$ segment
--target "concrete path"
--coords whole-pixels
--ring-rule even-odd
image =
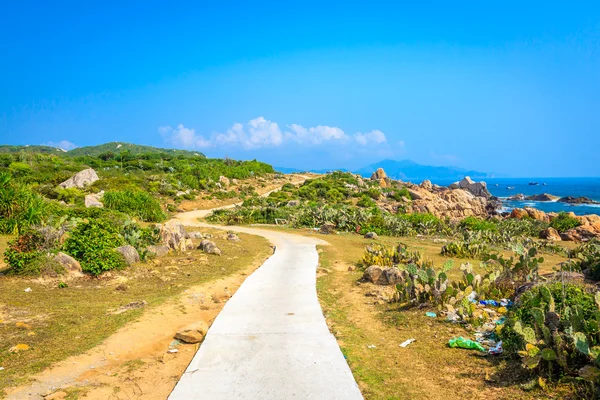
[[[268,399],[344,399],[363,399],[344,357],[325,322],[316,293],[316,268],[319,260],[315,245],[320,241],[311,238],[265,230],[227,226],[227,230],[264,236],[276,246],[275,253],[245,281],[235,294],[227,303],[210,328],[199,350],[170,396],[169,400]],[[206,215],[206,211],[195,211],[177,216],[186,225],[207,226],[197,222],[197,217]]]

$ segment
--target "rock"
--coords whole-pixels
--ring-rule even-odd
[[[525,209],[516,208],[511,211],[510,218],[521,219],[526,218],[530,218],[541,221],[546,222],[550,222],[550,217],[544,212],[530,207],[526,207]]]
[[[382,268],[378,266],[374,265],[369,267],[368,267],[363,275],[363,279],[378,285],[394,285],[403,280],[400,271],[397,267],[386,268]]]
[[[44,396],[44,400],[62,400],[67,398],[68,395],[69,394],[63,391],[57,391],[59,392],[55,392],[46,396]]]
[[[382,275],[383,271],[380,266],[373,265],[368,267],[365,271],[363,275],[363,279],[369,282],[376,283],[374,284],[379,284],[379,280]]]
[[[288,200],[287,206],[290,207],[296,207],[300,205],[300,201],[298,200],[290,200],[289,202]]]
[[[203,233],[197,232],[191,232],[190,234],[189,232],[189,237],[193,239],[202,239],[204,238],[202,234]]]
[[[517,201],[521,201],[525,200],[525,196],[522,194],[515,194],[515,195],[508,198],[508,200]]]
[[[220,176],[219,179],[219,183],[224,187],[228,187],[230,184],[230,180],[226,177],[224,176]]]
[[[169,246],[165,245],[151,245],[146,248],[149,253],[156,257],[163,257],[169,254],[170,248]]]
[[[600,204],[600,203],[589,198],[585,197],[580,197],[566,196],[568,197],[563,197],[557,200],[559,202],[571,204]]]
[[[335,233],[335,225],[330,223],[324,223],[320,228],[319,232],[323,234],[331,234]]]
[[[204,333],[199,330],[195,329],[186,329],[181,331],[177,332],[174,338],[181,341],[185,343],[191,344],[200,343],[204,337]]]
[[[372,175],[370,179],[379,181],[388,177],[383,169],[384,168],[378,168]]]
[[[125,245],[117,248],[115,250],[121,254],[122,254],[125,260],[128,265],[132,265],[136,263],[140,262],[140,257],[138,252],[133,246],[129,245]]]
[[[241,240],[237,234],[233,233],[229,233],[227,236],[227,240],[232,241],[238,242],[241,241]]]
[[[491,193],[487,190],[487,186],[485,182],[481,181],[482,182],[474,182],[471,178],[467,176],[462,180],[457,183],[458,187],[468,191],[474,195],[479,197],[490,198],[492,197]]]
[[[60,252],[53,256],[55,261],[59,263],[66,271],[68,277],[72,278],[79,277],[83,276],[82,269],[80,263],[75,259],[69,255],[62,252]]]
[[[578,242],[582,241],[582,236],[574,229],[572,229],[567,231],[560,234],[562,240],[565,241],[569,241]]]
[[[425,197],[421,193],[417,191],[412,189],[408,189],[408,191],[410,195],[412,200],[421,200]]]
[[[363,179],[361,178],[363,177],[358,176],[357,179],[357,183],[358,187],[364,187],[365,185],[365,183]]]
[[[378,239],[378,235],[374,232],[369,232],[364,235],[364,238],[369,239]]]
[[[557,201],[560,197],[556,196],[546,193],[542,193],[544,194],[539,194],[525,197],[525,200],[545,202]]]
[[[435,193],[427,191],[415,185],[409,191],[414,201],[405,204],[406,213],[430,213],[440,218],[448,218],[455,221],[464,219],[465,217],[472,216],[483,218],[488,217],[488,212],[487,207],[490,201],[483,197],[476,196],[466,190],[458,189],[453,190],[445,189]]]
[[[600,238],[600,224],[585,224],[578,227],[569,230],[561,234],[561,238],[566,241],[585,241],[590,240],[596,238]]]
[[[231,179],[231,184],[234,185],[238,185],[238,180],[236,179]]]
[[[160,226],[160,232],[161,242],[165,244],[175,251],[179,251],[181,252],[193,249],[194,247],[185,229],[179,220],[173,219],[168,221],[163,225]]]
[[[433,190],[433,188],[432,184],[430,180],[424,180],[420,185],[420,187],[426,190],[431,191]]]
[[[65,181],[59,184],[60,187],[65,188],[83,188],[99,180],[98,176],[94,169],[88,168],[76,174],[72,177]]]
[[[555,228],[549,227],[548,228],[541,232],[540,236],[544,239],[551,241],[561,241],[561,237],[559,233]]]
[[[103,202],[102,204],[101,200],[104,194],[104,190],[100,192],[95,194],[89,194],[85,196],[85,198],[84,203],[86,208],[95,207],[102,208],[103,206]]]
[[[221,256],[222,252],[221,251],[216,245],[215,243],[207,239],[204,239],[197,248],[208,254],[211,254]]]

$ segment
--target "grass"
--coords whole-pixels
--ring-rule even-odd
[[[5,368],[0,374],[0,394],[3,388],[24,384],[33,375],[45,369],[53,363],[84,352],[98,345],[121,327],[140,316],[146,309],[160,304],[170,297],[177,295],[189,287],[233,274],[247,266],[257,259],[263,259],[271,252],[266,240],[257,236],[241,235],[242,242],[231,242],[220,238],[223,233],[203,228],[202,232],[214,232],[214,240],[224,253],[219,257],[206,255],[197,250],[134,266],[117,273],[113,272],[113,278],[85,278],[69,282],[69,287],[60,289],[56,282],[44,283],[18,278],[0,277],[0,338],[0,366]],[[132,310],[116,315],[109,312],[132,302],[143,300],[149,304],[144,308]],[[21,343],[29,345],[31,350],[9,354],[8,348]],[[127,290],[115,290],[119,284],[124,284]],[[23,292],[26,287],[33,289],[30,293]],[[18,327],[17,322],[25,323],[26,327]],[[139,366],[131,364],[132,369]]]
[[[505,399],[562,398],[571,394],[568,387],[554,387],[551,392],[525,392],[518,386],[525,381],[515,362],[502,356],[484,357],[473,351],[447,348],[448,339],[458,336],[470,337],[470,333],[459,325],[447,323],[441,319],[433,319],[425,316],[426,309],[400,310],[393,304],[376,305],[372,297],[364,297],[367,292],[381,288],[370,284],[356,285],[363,273],[360,269],[348,271],[348,265],[355,265],[362,255],[365,245],[372,242],[357,235],[342,234],[320,237],[330,243],[330,246],[319,246],[321,266],[317,286],[317,290],[326,319],[340,346],[366,399],[447,399],[466,398]],[[430,239],[380,237],[379,241],[387,245],[397,244],[399,240],[408,245],[410,250],[420,250],[429,259],[440,265],[447,259],[439,254],[442,244],[433,243]],[[547,258],[542,269],[545,273],[551,270],[553,264],[563,259],[554,255],[543,255]],[[399,344],[410,338],[418,339],[406,348],[400,348]],[[457,259],[456,263],[471,261],[477,265],[478,261]]]

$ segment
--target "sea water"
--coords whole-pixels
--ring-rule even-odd
[[[596,214],[600,215],[600,204],[588,204],[576,205],[557,202],[521,201],[516,201],[508,200],[508,198],[517,194],[522,194],[528,196],[546,193],[556,196],[561,197],[571,196],[576,197],[586,197],[596,201],[600,201],[600,178],[488,178],[483,180],[487,183],[488,189],[492,194],[502,200],[504,210],[509,211],[514,208],[532,207],[547,212],[573,212],[577,215]],[[444,181],[432,182],[436,184],[446,186],[453,182]],[[529,185],[530,182],[536,182],[540,185]]]

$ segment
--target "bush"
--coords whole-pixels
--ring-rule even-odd
[[[363,195],[359,201],[357,202],[357,206],[366,208],[370,208],[376,206],[376,202],[366,195]]]
[[[106,208],[116,210],[138,218],[146,222],[162,222],[166,217],[160,206],[160,203],[146,192],[125,190],[126,191],[109,191],[104,194],[103,202]]]
[[[115,248],[124,244],[123,238],[120,234],[118,228],[111,224],[103,220],[98,219],[80,223],[76,227],[70,234],[63,246],[63,250],[81,262],[82,270],[90,273],[94,275],[98,275],[104,271],[121,268],[125,265],[124,260],[120,254],[114,251]]]
[[[489,255],[489,249],[485,244],[478,241],[459,241],[455,242],[451,242],[443,246],[441,250],[441,254],[447,257],[470,258],[483,258]]]
[[[18,275],[29,275],[35,273],[35,268],[31,269],[31,265],[34,260],[41,256],[44,242],[44,238],[42,234],[33,230],[28,230],[9,243],[4,255],[4,260],[10,267],[9,272]]]
[[[571,216],[565,212],[560,212],[557,217],[556,217],[550,222],[550,226],[557,230],[558,232],[562,233],[577,227],[581,225],[581,222],[575,218]]]
[[[49,210],[46,201],[40,196],[32,192],[30,188],[13,180],[10,174],[0,173],[0,233],[17,234],[24,229],[32,225],[41,223],[43,219],[47,216]]]
[[[498,231],[498,227],[497,223],[490,221],[486,221],[472,216],[468,216],[459,223],[459,228],[462,229],[472,231],[494,231],[494,232]]]
[[[390,193],[390,197],[393,199],[397,201],[402,201],[405,199],[412,200],[410,193],[406,187],[401,188]]]

